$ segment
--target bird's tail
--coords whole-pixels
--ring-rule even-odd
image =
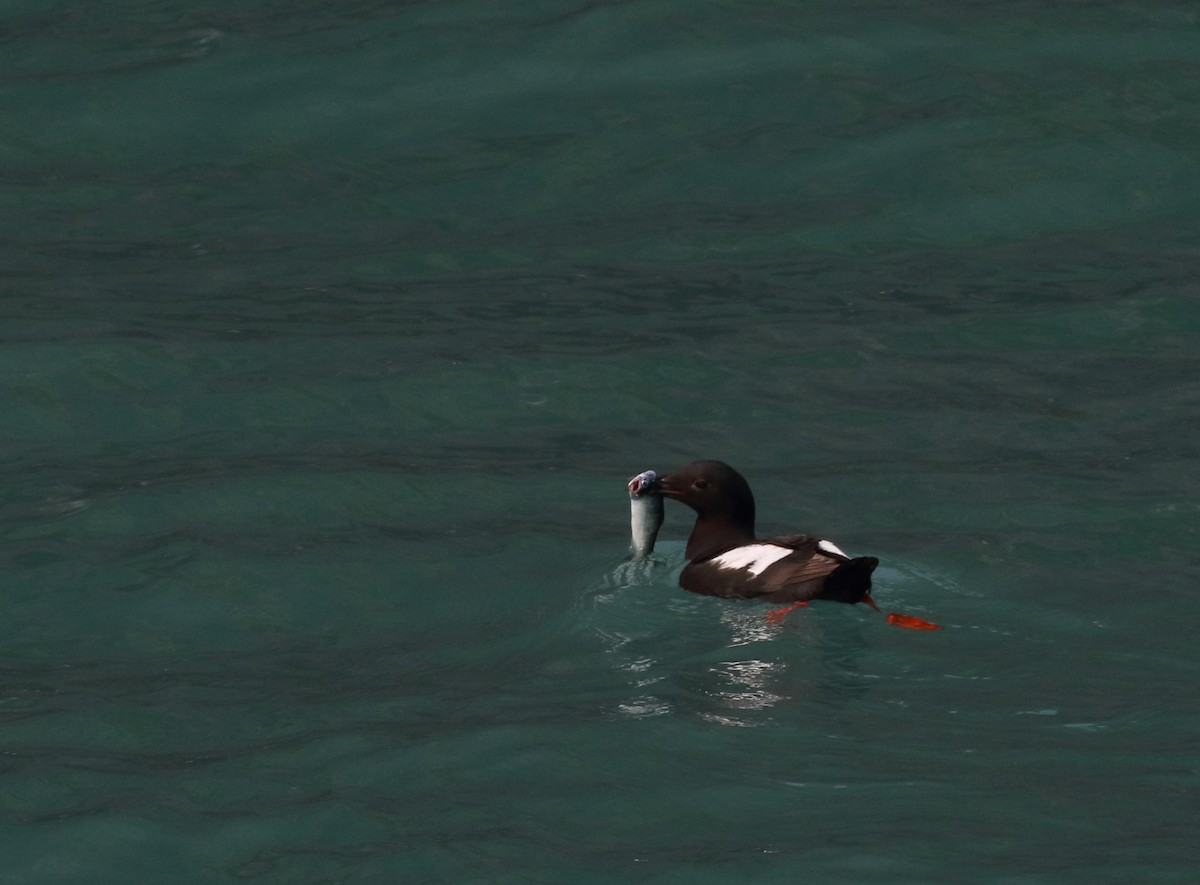
[[[867,556],[852,559],[842,564],[826,578],[819,598],[853,604],[870,599],[869,594],[871,587],[871,575],[880,562],[876,557]]]

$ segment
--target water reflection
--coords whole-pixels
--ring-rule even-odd
[[[782,627],[770,624],[766,619],[762,605],[751,603],[734,603],[739,607],[727,609],[721,613],[721,621],[730,631],[729,647],[739,647],[771,640],[779,634]]]
[[[765,712],[787,698],[778,687],[787,671],[787,664],[777,658],[765,659],[765,656],[738,660],[728,660],[712,666],[707,671],[719,680],[710,693],[719,705],[727,710]],[[782,628],[767,622],[761,605],[732,603],[721,612],[720,622],[729,632],[725,648],[738,649],[773,641],[778,637]],[[751,719],[729,713],[701,713],[704,718],[719,724],[743,727],[760,724],[768,719],[759,718]],[[762,645],[758,650],[760,654],[768,649]]]
[[[769,689],[768,685],[772,676],[781,676],[787,666],[778,661],[745,660],[724,663],[709,669],[725,684],[725,688],[717,691],[715,695],[724,705],[734,709],[753,710],[769,709],[785,697]]]

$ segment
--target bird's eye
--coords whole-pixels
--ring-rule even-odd
[[[709,484],[706,480],[702,479],[698,479],[693,482],[693,488],[699,490],[703,490],[707,488]]]

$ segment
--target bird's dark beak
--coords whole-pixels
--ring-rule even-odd
[[[660,477],[657,484],[657,491],[661,494],[668,497],[680,497],[681,490],[672,485],[672,477]]]

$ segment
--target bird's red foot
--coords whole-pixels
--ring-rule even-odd
[[[923,630],[938,630],[943,629],[940,625],[912,616],[896,613],[888,613],[885,618],[888,623],[903,628]],[[882,613],[869,594],[864,594],[861,601],[877,612]]]
[[[889,613],[886,618],[887,622],[896,626],[912,629],[923,630],[939,630],[943,628],[940,625],[912,616],[894,613]]]
[[[781,624],[788,613],[798,608],[805,607],[809,604],[803,601],[798,601],[786,607],[769,611],[766,615],[766,619],[769,624],[776,625]]]

